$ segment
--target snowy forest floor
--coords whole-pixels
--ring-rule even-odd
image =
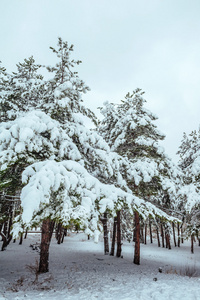
[[[155,240],[153,244],[141,245],[141,266],[133,265],[133,254],[134,250],[133,243],[124,242],[122,250],[123,258],[118,258],[103,254],[103,243],[102,238],[97,245],[91,240],[88,241],[86,235],[82,233],[77,234],[73,233],[66,237],[63,244],[57,245],[53,236],[50,248],[50,269],[49,273],[39,275],[37,280],[34,271],[34,267],[39,259],[39,253],[31,248],[29,245],[40,241],[40,234],[29,234],[27,239],[23,241],[23,245],[11,242],[6,251],[0,252],[0,299],[18,300],[21,299],[31,300],[40,299],[71,299],[108,299],[129,300],[140,299],[144,300],[149,299],[182,299],[193,300],[200,299],[200,248],[196,243],[194,248],[195,254],[190,254],[190,243],[186,241],[182,244],[180,248],[174,247],[170,250],[163,248],[158,248]],[[159,272],[159,268],[162,268],[162,273]]]

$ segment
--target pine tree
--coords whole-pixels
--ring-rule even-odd
[[[132,94],[128,93],[123,101],[118,105],[110,104],[106,101],[105,106],[101,111],[104,117],[98,129],[100,133],[108,143],[113,151],[116,151],[117,153],[125,158],[124,165],[122,168],[122,172],[133,194],[149,202],[156,204],[163,204],[167,205],[167,202],[163,203],[165,199],[169,199],[175,202],[177,173],[180,176],[179,172],[168,157],[165,154],[163,149],[158,143],[164,139],[164,136],[157,128],[154,122],[157,118],[156,116],[144,107],[146,101],[143,97],[143,93],[140,89],[136,89]],[[140,233],[139,218],[138,212],[135,213],[136,227],[136,231]],[[139,264],[139,239],[137,233],[137,256],[134,260],[135,263]]]
[[[4,72],[4,80],[1,86],[0,101],[0,109],[1,113],[0,118],[0,122],[11,120],[13,120],[23,112],[26,112],[34,109],[40,106],[40,101],[42,101],[44,90],[44,84],[42,75],[38,74],[38,70],[40,69],[41,65],[36,64],[34,58],[30,57],[31,58],[25,59],[23,63],[17,63],[17,72],[13,72],[12,74],[8,74]]]
[[[124,158],[111,151],[109,146],[100,135],[84,126],[83,117],[87,116],[95,122],[95,117],[93,113],[82,105],[82,95],[89,89],[74,71],[70,70],[81,62],[69,59],[73,48],[59,38],[58,43],[58,49],[51,48],[60,61],[53,67],[47,68],[55,76],[49,80],[44,80],[37,72],[40,66],[36,64],[33,59],[26,60],[23,64],[18,64],[18,73],[8,78],[14,85],[10,91],[6,81],[0,96],[2,106],[7,103],[9,107],[9,113],[0,124],[0,168],[1,190],[6,190],[13,194],[17,191],[21,192],[22,213],[16,218],[13,228],[13,234],[22,233],[25,228],[42,224],[42,230],[40,262],[40,272],[48,272],[48,253],[51,237],[53,222],[61,223],[67,227],[72,220],[77,222],[88,232],[95,232],[100,226],[99,221],[101,215],[107,211],[113,216],[125,206],[132,210],[136,210],[144,216],[150,214],[154,216],[159,214],[167,218],[169,217],[154,206],[145,202],[132,194],[121,172],[121,167],[125,162]]]
[[[185,232],[186,237],[191,236],[193,242],[193,236],[196,235],[198,236],[198,232],[200,227],[199,214],[199,208],[200,204],[199,200],[200,182],[200,161],[199,157],[200,153],[200,128],[197,133],[197,130],[192,131],[190,135],[188,136],[184,133],[178,153],[176,153],[180,155],[179,165],[183,172],[184,176],[184,183],[182,187],[179,191],[179,208],[187,225],[187,228]]]

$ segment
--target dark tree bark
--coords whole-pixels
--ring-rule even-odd
[[[7,219],[4,223],[3,229],[3,233],[6,238],[7,236],[7,231],[8,225],[8,221]]]
[[[62,244],[64,242],[64,238],[67,234],[67,228],[64,228],[61,242]],[[89,237],[90,237],[88,234],[88,239],[89,241]]]
[[[50,236],[49,234],[50,238],[50,243],[51,241],[51,240],[53,233],[55,225],[55,221],[50,221],[50,227],[49,232],[50,230]]]
[[[41,246],[40,255],[39,272],[40,273],[45,273],[49,271],[49,250],[51,235],[51,223],[49,219],[47,219],[43,221],[42,226]]]
[[[22,245],[23,241],[23,233],[20,233],[20,240],[19,245]]]
[[[57,228],[57,244],[61,244],[62,237],[63,231],[62,225],[59,221]]]
[[[0,234],[2,238],[3,243],[1,249],[1,251],[4,251],[7,246],[7,241],[6,237],[3,232],[1,233]]]
[[[28,238],[27,237],[28,230],[27,228],[25,234],[24,239]]]
[[[184,243],[183,234],[183,229],[181,225],[181,243],[183,244]]]
[[[135,245],[134,258],[133,263],[139,265],[140,263],[140,226],[139,213],[135,211]]]
[[[170,251],[171,250],[170,237],[171,236],[167,233],[165,233],[166,241],[166,249],[167,247]]]
[[[112,242],[110,255],[113,256],[114,256],[115,249],[115,245],[116,233],[117,221],[117,217],[114,217],[113,230]]]
[[[122,245],[121,240],[121,220],[120,211],[118,211],[117,214],[117,251],[116,255],[117,257],[121,257],[121,250],[122,252],[121,245]]]
[[[103,216],[103,223],[104,239],[104,253],[106,256],[109,252],[109,247],[108,234],[107,219],[107,213],[105,212]]]
[[[153,243],[152,232],[151,221],[149,219],[149,223],[150,235],[150,242]]]
[[[3,243],[2,244],[1,251],[4,251],[12,239],[12,235],[11,237],[10,233],[12,221],[11,219],[9,222],[4,223],[4,224],[0,224],[0,235],[2,238]],[[5,227],[7,226],[8,226],[6,230]],[[2,229],[2,227],[3,228],[3,232]],[[3,225],[4,225],[4,229],[3,226]]]
[[[144,242],[146,246],[147,243],[147,224],[145,224],[145,235]]]
[[[193,255],[194,251],[194,235],[191,235],[191,252]]]
[[[2,238],[3,243],[2,244],[1,251],[4,251],[6,248],[10,241],[9,241],[4,233],[6,231],[2,230],[3,226],[3,224],[0,224],[0,235]]]
[[[164,232],[162,222],[161,225],[161,230],[162,244],[163,249],[165,247],[164,238]]]
[[[175,229],[175,226],[173,222],[172,225],[173,232],[174,244],[175,248],[177,246],[176,243]]]
[[[140,218],[140,242],[143,243],[144,243],[144,224],[141,220]]]
[[[156,226],[157,238],[158,243],[158,247],[160,247],[160,243],[159,230],[158,226]]]
[[[178,222],[178,247],[180,247],[180,226]]]

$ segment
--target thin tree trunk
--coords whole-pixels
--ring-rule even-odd
[[[170,235],[168,233],[168,249],[171,250],[171,246]]]
[[[140,263],[140,226],[139,213],[135,211],[135,245],[134,258],[134,262],[133,260],[134,264],[135,264],[139,265]]]
[[[53,234],[55,223],[55,221],[50,221],[50,237],[49,238],[51,243],[51,239]]]
[[[12,239],[12,236],[10,234],[12,222],[11,217],[9,221],[5,223],[0,225],[0,235],[2,238],[3,243],[2,244],[1,251],[4,251]],[[7,229],[5,227],[6,225]],[[3,232],[2,229],[2,227],[3,228]],[[4,225],[4,229],[3,226],[3,225]]]
[[[9,215],[8,229],[7,238],[9,242],[8,241],[8,245],[12,239],[12,237],[10,233],[11,232],[11,228],[13,223],[13,210],[12,206],[10,206]]]
[[[180,227],[178,222],[178,247],[180,247]]]
[[[27,238],[28,228],[26,228],[26,233],[25,231],[24,239],[26,239]]]
[[[113,233],[112,242],[110,255],[113,256],[114,256],[115,249],[115,245],[116,233],[117,221],[117,217],[114,217],[113,229]]]
[[[6,238],[7,236],[7,231],[8,225],[8,221],[7,219],[4,223],[3,229],[3,233]]]
[[[172,225],[173,232],[174,244],[175,248],[177,246],[176,243],[175,229],[175,226],[173,222]]]
[[[166,229],[165,232],[165,236],[166,248],[168,248],[168,236],[166,232]]]
[[[158,243],[158,247],[160,247],[160,243],[159,230],[158,226],[156,226],[157,238]]]
[[[147,243],[147,224],[145,224],[145,235],[144,242],[146,246]]]
[[[23,241],[23,233],[20,233],[20,240],[19,245],[22,245]]]
[[[64,242],[64,238],[66,235],[67,230],[68,229],[64,228],[61,242],[62,244]],[[88,234],[88,239],[89,241],[89,237],[90,237]]]
[[[151,222],[149,219],[149,223],[150,235],[150,242],[153,243],[152,233]]]
[[[61,244],[63,230],[62,229],[62,225],[59,221],[57,231],[58,231],[57,234],[57,244]]]
[[[167,247],[170,251],[171,250],[170,237],[171,236],[167,233],[165,233],[166,241],[166,249]]]
[[[1,251],[4,251],[7,245],[7,239],[3,231],[1,233],[1,228],[3,227],[1,224],[0,233],[0,234],[2,238],[3,243],[1,249]]]
[[[39,272],[40,273],[45,273],[49,271],[49,255],[50,237],[50,221],[51,220],[47,219],[43,221],[42,226],[41,246],[40,255]]]
[[[183,229],[181,225],[181,243],[183,244],[184,243],[183,234]]]
[[[109,246],[108,235],[107,220],[107,214],[105,211],[103,218],[103,222],[104,238],[104,253],[105,255],[109,253]]]
[[[142,222],[142,225],[140,221],[140,242],[144,244],[144,229],[143,231],[144,227],[144,225]]]
[[[194,237],[195,236],[191,235],[191,252],[193,255],[194,251]]]
[[[121,242],[121,224],[120,211],[118,211],[117,214],[117,251],[116,255],[117,257],[121,257],[121,249],[122,251],[121,247],[122,243]]]
[[[163,249],[165,247],[164,238],[164,232],[162,222],[161,225],[161,230],[162,244]]]

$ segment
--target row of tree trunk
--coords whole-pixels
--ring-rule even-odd
[[[63,228],[61,223],[55,224],[55,221],[51,221],[49,218],[43,221],[41,229],[41,245],[40,252],[39,273],[44,273],[49,271],[49,248],[53,232],[55,227],[56,233],[56,237],[58,245],[63,242],[64,238],[67,234],[67,230]],[[109,236],[107,223],[107,213],[105,212],[102,219],[104,232],[104,253],[109,254],[113,256],[115,255],[115,245],[117,244],[116,257],[122,257],[121,253],[122,251],[121,226],[121,212],[118,210],[117,215],[114,219],[111,249],[109,253]],[[135,212],[134,219],[135,224],[134,233],[135,248],[134,255],[133,263],[139,265],[140,263],[140,242],[147,243],[147,224],[143,225],[141,222],[138,212]],[[158,247],[161,247],[160,235],[162,239],[162,247],[167,247],[165,248],[171,249],[170,235],[168,231],[161,222],[160,226],[160,230],[161,234],[159,235],[159,228],[156,224],[156,230],[158,243]],[[12,238],[10,232],[12,224],[12,219],[10,216],[4,224],[0,224],[0,232],[2,237],[3,243],[2,248],[6,247]],[[179,223],[177,228],[178,234],[178,241],[176,241],[175,230],[174,224],[172,224],[173,233],[174,245],[180,247],[180,242],[184,240],[180,236],[180,228]],[[150,242],[153,243],[152,228],[152,224],[150,220],[149,225]],[[191,252],[194,253],[194,236],[192,236],[191,241]],[[20,238],[20,244],[22,244],[23,238],[23,232]],[[24,237],[25,239],[27,235],[27,230]]]
[[[134,231],[134,239],[135,244],[134,255],[133,263],[139,265],[140,263],[140,242],[147,244],[147,232],[148,228],[147,224],[143,225],[140,220],[139,213],[135,210],[134,219],[135,226]],[[117,257],[121,257],[122,248],[121,233],[121,226],[120,211],[118,211],[116,217],[114,217],[111,248],[110,255],[114,256],[115,252],[115,244],[117,244],[117,248],[116,255]],[[171,249],[171,244],[169,227],[160,223],[160,227],[157,222],[156,227],[156,232],[158,247],[161,247]],[[104,236],[104,253],[109,255],[109,238],[107,222],[107,213],[104,213],[102,220],[103,224]],[[182,233],[179,223],[177,225],[178,240],[176,237],[175,230],[175,225],[176,224],[172,223],[173,240],[175,248],[176,246],[180,247],[180,243],[183,242],[183,238],[181,237]],[[151,220],[149,220],[149,227],[150,243],[153,243],[152,224]],[[194,236],[191,236],[191,252],[194,253],[194,245],[193,247],[194,240]],[[117,243],[115,242],[117,237]],[[159,231],[159,226],[160,228],[160,234]],[[159,239],[161,235],[161,240]]]

